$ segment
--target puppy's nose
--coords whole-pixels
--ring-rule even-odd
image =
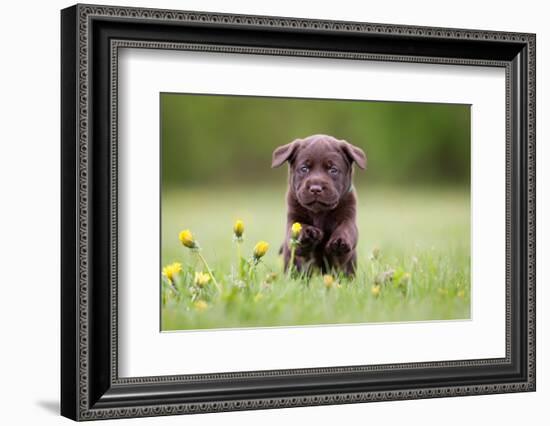
[[[320,194],[323,190],[323,189],[322,185],[316,184],[312,184],[311,186],[310,184],[309,190],[312,194],[316,195]]]

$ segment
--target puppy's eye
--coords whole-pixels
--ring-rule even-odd
[[[330,167],[328,171],[330,174],[334,175],[338,174],[339,170],[335,167]]]
[[[304,165],[305,166],[301,166],[299,170],[301,173],[305,173],[309,172],[309,168],[308,167]]]

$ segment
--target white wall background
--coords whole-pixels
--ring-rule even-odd
[[[73,3],[65,1],[53,0],[47,2],[29,1],[9,2],[2,5],[0,83],[0,325],[1,329],[0,372],[0,414],[3,424],[68,424],[68,420],[58,416],[59,392],[59,182],[59,62],[59,10]],[[550,159],[550,150],[547,142],[550,126],[545,118],[550,115],[548,80],[550,73],[550,34],[544,2],[534,0],[485,2],[466,0],[444,4],[440,1],[408,0],[379,2],[294,0],[272,0],[264,2],[248,0],[161,0],[126,0],[114,1],[104,0],[104,4],[303,17],[434,26],[533,32],[537,33],[537,72],[538,146],[537,150],[538,282],[537,304],[538,326],[538,389],[536,393],[426,400],[202,415],[197,416],[120,420],[118,424],[172,424],[209,425],[222,423],[239,425],[312,423],[321,425],[351,423],[426,425],[464,425],[487,421],[502,425],[513,425],[531,421],[536,425],[547,422],[550,397],[549,336],[550,326],[548,281],[550,277],[550,239],[548,221],[550,214],[550,168],[545,167]]]

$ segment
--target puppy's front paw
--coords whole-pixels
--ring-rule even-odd
[[[327,244],[326,248],[328,253],[335,256],[341,256],[347,254],[352,251],[352,246],[345,238],[341,237],[337,237],[330,240]]]
[[[313,226],[304,225],[298,238],[298,244],[296,248],[296,254],[299,256],[305,256],[309,254],[322,240],[324,236],[323,231]]]
[[[308,226],[304,226],[298,238],[299,244],[306,246],[310,246],[314,245],[318,243],[322,240],[324,235],[322,230],[316,227],[307,225]]]

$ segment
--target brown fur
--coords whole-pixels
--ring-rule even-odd
[[[366,157],[362,150],[346,142],[327,135],[313,135],[277,148],[273,154],[272,167],[279,167],[285,162],[289,162],[289,176],[287,196],[287,228],[283,252],[286,271],[290,260],[290,250],[289,243],[292,223],[299,222],[303,227],[298,239],[299,244],[296,250],[295,265],[299,271],[308,271],[312,267],[318,267],[324,272],[335,270],[353,276],[356,266],[356,248],[358,237],[358,230],[356,224],[356,196],[352,185],[353,163],[364,169],[366,165]]]

